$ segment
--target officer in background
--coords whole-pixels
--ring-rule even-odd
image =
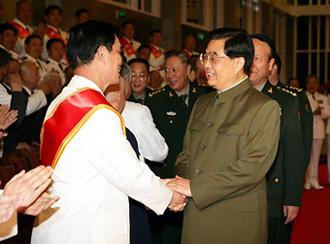
[[[255,50],[254,60],[251,67],[250,80],[252,86],[278,102],[280,106],[281,110],[280,139],[279,146],[275,161],[267,175],[268,220],[268,244],[289,244],[292,228],[291,222],[295,219],[298,213],[301,202],[304,180],[303,150],[303,145],[300,122],[298,116],[298,101],[295,94],[278,86],[271,85],[267,79],[274,63],[275,51],[275,46],[272,40],[267,36],[260,34],[253,34],[252,38]]]
[[[269,82],[274,86],[278,86],[284,88],[288,90],[293,94],[295,93],[297,96],[299,104],[298,113],[301,125],[303,141],[304,148],[303,155],[304,153],[304,158],[303,162],[306,171],[306,169],[310,159],[312,145],[313,139],[313,113],[308,99],[306,93],[302,88],[298,88],[290,85],[282,83],[279,78],[281,70],[282,63],[279,55],[275,52],[274,63],[272,69],[268,78]]]
[[[150,98],[146,104],[150,109],[156,126],[165,140],[169,148],[169,153],[163,164],[150,163],[150,167],[156,174],[162,178],[173,178],[175,175],[174,165],[178,154],[182,151],[183,143],[183,139],[190,114],[194,104],[198,97],[206,93],[205,88],[195,83],[188,80],[188,75],[191,67],[189,62],[189,58],[185,52],[181,51],[171,51],[165,54],[165,77],[168,83],[164,88],[155,91],[149,94]],[[180,243],[182,223],[182,213],[168,213],[163,216],[150,215],[151,226],[153,234],[154,243],[164,243],[168,244],[175,243]]]

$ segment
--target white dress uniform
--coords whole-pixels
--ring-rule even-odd
[[[21,57],[20,62],[27,61],[29,61],[35,63],[39,69],[39,72],[41,81],[43,81],[44,78],[47,73],[48,73],[46,63],[40,59],[37,59],[26,53]]]
[[[131,40],[127,39],[129,38],[123,37],[122,38],[124,39],[132,45],[135,52],[136,52],[139,47],[140,47],[141,43],[133,39]],[[136,58],[136,53],[130,54],[130,55],[127,53],[125,48],[124,47],[123,52],[125,57],[127,61],[127,62],[132,59],[135,58]]]
[[[138,142],[139,150],[140,154],[145,158],[152,161],[158,162],[162,162],[167,156],[168,151],[168,147],[164,139],[154,124],[152,116],[149,108],[143,105],[134,102],[126,101],[124,109],[122,115],[125,121],[126,126],[135,136]]]
[[[141,202],[158,214],[162,214],[166,209],[172,197],[172,193],[150,170],[147,165],[138,160],[134,151],[123,134],[120,119],[115,112],[101,108],[92,114],[65,148],[59,159],[53,175],[53,184],[50,190],[52,195],[61,197],[50,209],[40,214],[37,219],[32,234],[32,244],[57,244],[61,243],[72,244],[113,244],[129,244],[129,219],[128,196]],[[56,106],[66,97],[79,89],[88,87],[102,93],[95,83],[81,76],[74,76],[58,97],[51,103],[46,116],[53,112]]]
[[[58,33],[58,35],[62,38],[65,43],[65,45],[68,39],[68,33],[60,28],[58,28],[58,29],[52,26],[48,25],[46,26],[46,30],[49,29],[53,30],[54,32]],[[49,58],[46,46],[47,46],[47,42],[50,38],[51,40],[51,36],[47,35],[47,31],[43,39],[43,46],[44,48],[41,56],[43,60],[47,60]]]
[[[150,67],[150,71],[154,70],[158,70],[159,71],[164,64],[165,62],[165,58],[164,54],[165,50],[163,48],[156,46],[152,44],[150,44],[151,49],[151,53],[149,61]],[[159,56],[155,56],[155,55],[152,50],[154,49],[159,51],[158,52],[162,54]]]
[[[26,37],[24,38],[20,37],[20,33],[19,32],[17,42],[16,40],[15,50],[19,55],[23,55],[25,52],[25,41]],[[30,25],[26,25],[16,18],[15,18],[11,21],[15,24],[26,30],[29,34],[30,35],[32,34],[34,30],[33,29]]]
[[[28,101],[26,111],[26,116],[27,116],[37,111],[43,107],[47,105],[47,100],[46,96],[42,90],[36,89],[35,89],[32,94],[28,88],[23,86],[25,90],[29,93]],[[0,104],[9,106],[10,107],[12,97],[7,91],[8,88],[9,90],[11,90],[10,86],[4,83],[0,83]],[[6,90],[5,85],[7,88],[7,89]]]
[[[0,49],[2,49],[9,53],[13,59],[14,59],[18,60],[19,58],[19,54],[13,50],[9,50],[5,48],[1,43],[0,45]]]
[[[18,230],[17,223],[17,214],[15,213],[7,222],[0,224],[0,241],[6,240],[7,239],[11,237],[16,235],[17,233],[17,228]],[[3,192],[3,190],[0,190],[0,199]]]
[[[320,106],[322,110],[321,115],[313,115],[313,140],[310,161],[306,173],[306,183],[312,185],[310,186],[319,187],[318,178],[318,167],[323,141],[325,137],[325,126],[324,119],[327,119],[330,115],[330,108],[328,102],[327,97],[317,92],[313,95],[307,91],[306,94],[310,103],[311,108],[313,112],[315,111],[318,106]]]
[[[59,62],[51,58],[49,58],[46,60],[46,64],[47,72],[52,72],[50,71],[54,70],[59,73],[61,80],[63,86],[66,83],[65,78],[65,72],[64,72],[68,65],[67,64],[64,60],[62,60]]]

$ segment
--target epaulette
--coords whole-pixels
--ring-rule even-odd
[[[300,93],[301,92],[304,90],[302,88],[298,88],[293,86],[285,85],[285,88],[292,89],[290,90],[295,90],[295,91]]]
[[[148,94],[150,98],[151,97],[152,97],[157,94],[161,93],[165,91],[165,88],[160,88],[160,89],[153,91]]]
[[[296,93],[289,90],[285,88],[278,86],[277,87],[277,88],[293,96],[297,96],[297,94]]]

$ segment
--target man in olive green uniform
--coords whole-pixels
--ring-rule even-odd
[[[157,128],[165,139],[169,149],[168,156],[162,164],[158,163],[148,163],[154,173],[162,178],[173,178],[175,175],[174,166],[177,155],[182,151],[183,138],[191,111],[198,97],[206,93],[206,89],[196,83],[191,82],[186,78],[189,71],[189,58],[183,51],[171,51],[166,54],[165,59],[165,77],[169,84],[159,90],[150,93],[150,98],[146,100],[146,104],[150,109]],[[168,211],[162,216],[157,216],[150,212],[151,229],[153,233],[154,242],[166,244],[180,243],[182,223],[182,213],[175,213]]]
[[[310,160],[311,151],[313,138],[313,113],[308,99],[306,93],[303,89],[287,85],[280,82],[279,77],[281,70],[281,60],[278,54],[275,52],[274,63],[270,74],[268,77],[269,82],[274,86],[278,86],[289,90],[292,94],[296,94],[299,102],[298,113],[300,120],[302,132],[303,144],[304,149],[302,153],[303,153],[304,160],[303,160],[305,171]]]
[[[273,165],[267,176],[268,219],[268,244],[283,244],[290,243],[291,223],[296,217],[298,213],[302,195],[304,179],[304,172],[303,143],[301,130],[301,126],[298,115],[298,101],[295,94],[283,88],[273,86],[266,80],[274,64],[275,48],[273,41],[266,36],[261,34],[253,34],[252,38],[255,50],[255,55],[253,63],[251,67],[250,80],[253,87],[265,94],[279,103],[281,110],[281,120],[280,141],[278,151]]]
[[[280,114],[278,104],[251,87],[247,76],[253,59],[253,45],[251,39],[245,31],[234,29],[216,29],[210,33],[209,41],[206,52],[202,55],[202,59],[208,80],[208,84],[217,90],[200,98],[196,103],[190,118],[185,136],[183,152],[178,156],[176,164],[177,173],[184,178],[178,177],[167,185],[190,198],[184,211],[184,218],[182,238],[182,244],[234,243],[239,244],[262,244],[266,243],[267,229],[266,175],[272,164],[276,154],[279,135],[279,126]]]

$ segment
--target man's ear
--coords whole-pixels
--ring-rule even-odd
[[[269,72],[271,72],[273,68],[275,61],[274,57],[273,59],[272,57],[269,61]]]

